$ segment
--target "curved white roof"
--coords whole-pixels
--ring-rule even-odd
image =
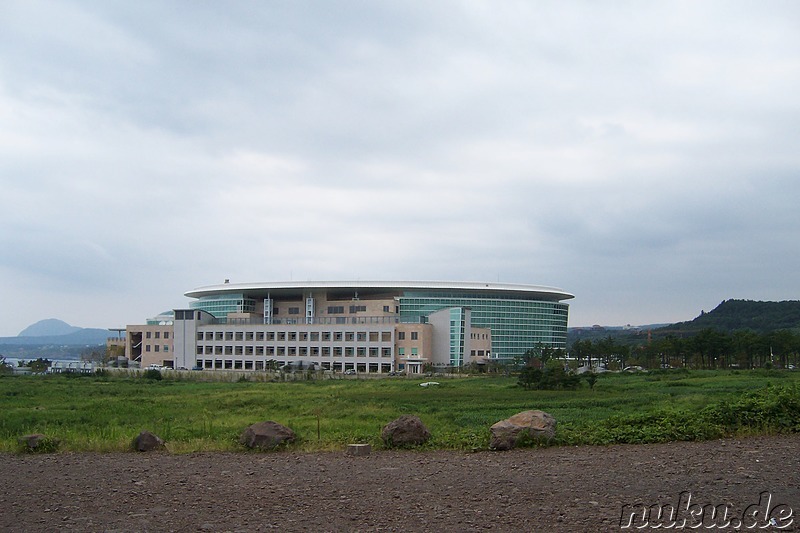
[[[228,293],[240,293],[255,296],[270,294],[276,295],[298,293],[317,290],[335,291],[352,290],[364,293],[377,292],[425,290],[460,291],[483,293],[504,293],[552,301],[559,301],[573,298],[575,296],[558,288],[534,285],[484,282],[430,281],[291,281],[287,282],[227,283],[202,287],[186,292],[185,296],[192,298],[200,298]]]

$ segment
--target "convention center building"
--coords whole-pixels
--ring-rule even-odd
[[[126,356],[144,365],[155,364],[177,368],[212,370],[262,370],[278,367],[307,368],[347,372],[387,373],[391,372],[420,373],[425,368],[457,367],[472,363],[507,362],[538,345],[566,348],[568,300],[574,296],[557,288],[518,284],[471,282],[311,282],[231,283],[227,280],[222,284],[198,288],[185,293],[192,301],[187,309],[177,309],[142,326],[127,326]]]

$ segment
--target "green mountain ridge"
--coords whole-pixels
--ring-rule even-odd
[[[694,319],[669,325],[659,324],[629,328],[614,327],[568,328],[567,345],[571,346],[576,341],[596,341],[608,338],[618,339],[622,344],[639,344],[649,339],[663,338],[669,336],[682,337],[690,337],[704,330],[714,330],[726,333],[745,330],[760,334],[766,334],[776,331],[789,330],[800,334],[800,301],[759,301],[735,299],[722,301],[716,308],[708,312],[702,312]]]
[[[694,332],[706,329],[712,329],[730,332],[740,330],[749,330],[760,333],[766,333],[779,330],[795,330],[800,331],[800,301],[790,300],[777,302],[729,299],[722,302],[715,308],[707,313],[703,312],[697,317],[690,321],[676,323],[659,329],[659,333]]]

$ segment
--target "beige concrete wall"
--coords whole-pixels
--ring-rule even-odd
[[[394,298],[360,299],[351,299],[331,300],[326,293],[313,293],[314,303],[314,317],[347,318],[357,316],[391,316],[396,314],[397,303]],[[306,303],[305,299],[287,300],[273,299],[273,318],[282,320],[291,319],[296,319],[300,322],[305,322]],[[342,307],[342,313],[329,313],[329,307]],[[274,312],[277,307],[278,313]],[[263,310],[263,300],[261,306]]]
[[[174,360],[173,325],[131,325],[126,327],[126,346],[125,355],[130,360],[138,360],[143,368],[152,364],[167,366],[172,365]]]
[[[471,329],[471,333],[469,341],[469,347],[470,361],[487,359],[490,356],[492,347],[491,338],[491,329],[487,328],[479,328],[473,327]]]
[[[430,362],[432,355],[432,335],[433,327],[429,324],[398,324],[396,328],[396,349],[398,363],[406,363],[408,359],[417,360],[423,359],[423,363]],[[417,356],[412,355],[414,347],[417,349]],[[401,348],[405,355],[400,356]]]

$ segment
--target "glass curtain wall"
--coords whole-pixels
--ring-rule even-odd
[[[491,328],[493,357],[508,361],[541,343],[546,346],[565,349],[566,344],[568,313],[568,305],[560,302],[509,298],[493,294],[484,294],[431,291],[408,291],[399,298],[401,320],[419,319],[441,309],[453,307],[469,307],[471,311],[471,323],[474,327]]]

